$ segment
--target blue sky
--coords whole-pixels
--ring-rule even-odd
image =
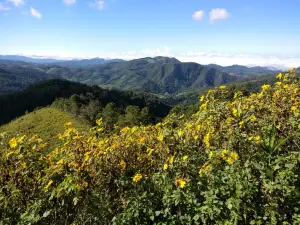
[[[0,0],[0,54],[18,54],[63,57],[112,57],[133,58],[160,55],[173,56],[186,61],[201,61],[205,63],[215,62],[221,64],[248,63],[276,64],[281,63],[287,66],[300,62],[300,0],[294,0],[176,0]]]

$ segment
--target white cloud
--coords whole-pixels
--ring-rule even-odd
[[[180,61],[185,62],[195,62],[201,64],[211,64],[211,63],[220,65],[225,66],[229,66],[235,64],[249,66],[263,66],[272,67],[280,69],[285,69],[295,67],[300,67],[300,57],[286,57],[272,56],[268,56],[249,54],[234,54],[230,53],[208,52],[195,52],[189,51],[189,52],[178,54],[177,57]]]
[[[0,11],[6,11],[10,10],[10,8],[6,6],[2,3],[0,3]]]
[[[224,20],[228,19],[229,15],[228,11],[226,9],[222,8],[215,8],[211,10],[209,14],[209,19],[212,24],[215,20]]]
[[[94,1],[89,3],[89,6],[95,8],[99,9],[97,10],[102,10],[104,7],[104,0],[94,0]]]
[[[204,11],[202,10],[198,10],[200,11],[197,11],[192,14],[192,18],[196,21],[201,21],[204,17]]]
[[[75,1],[77,0],[63,0],[63,3],[66,5],[71,5],[77,2]]]
[[[40,19],[42,18],[42,16],[39,11],[38,11],[35,9],[31,7],[30,10],[30,12],[32,16],[37,18]]]
[[[24,0],[8,0],[8,2],[11,2],[17,7],[23,4],[24,4]]]

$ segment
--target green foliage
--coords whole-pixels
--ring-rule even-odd
[[[60,145],[49,149],[38,137],[17,136],[10,139],[7,148],[0,152],[0,216],[2,224],[153,224],[300,224],[300,218],[300,91],[300,80],[295,77],[295,70],[291,70],[287,73],[278,75],[278,81],[273,86],[265,84],[258,93],[253,93],[245,96],[242,92],[231,93],[225,85],[208,92],[200,97],[200,106],[197,112],[188,118],[184,115],[179,116],[171,114],[157,125],[127,127],[111,132],[106,132],[103,118],[96,120],[96,126],[86,132],[80,132],[67,122],[65,132],[58,135]],[[138,108],[131,106],[126,111],[127,118],[131,120],[138,115]],[[110,104],[107,108],[114,110],[114,106]]]

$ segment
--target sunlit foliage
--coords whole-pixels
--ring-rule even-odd
[[[295,71],[291,69],[288,73],[277,76],[278,81],[274,86],[264,85],[259,93],[244,96],[238,91],[230,101],[225,85],[217,88],[200,97],[200,107],[197,113],[190,117],[170,115],[161,123],[151,126],[142,126],[126,127],[117,132],[106,134],[102,118],[96,121],[97,125],[88,132],[80,132],[67,122],[65,132],[57,136],[61,143],[59,147],[50,150],[38,137],[17,136],[10,140],[5,151],[1,152],[0,165],[0,216],[2,224],[165,224],[300,224],[300,134],[300,82],[295,76]]]

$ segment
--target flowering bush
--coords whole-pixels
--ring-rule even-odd
[[[66,124],[66,131],[57,137],[62,143],[53,150],[37,137],[16,137],[10,140],[5,151],[1,152],[0,161],[0,223],[5,224],[229,224],[300,224],[300,81],[296,78],[294,69],[287,73],[277,75],[278,81],[274,86],[264,85],[260,93],[244,96],[239,92],[235,93],[234,98],[228,102],[228,92],[224,85],[200,97],[201,106],[198,112],[191,117],[170,115],[161,123],[151,126],[126,127],[112,134],[106,134],[101,119],[97,121],[97,125],[88,132],[78,132],[70,123]]]

